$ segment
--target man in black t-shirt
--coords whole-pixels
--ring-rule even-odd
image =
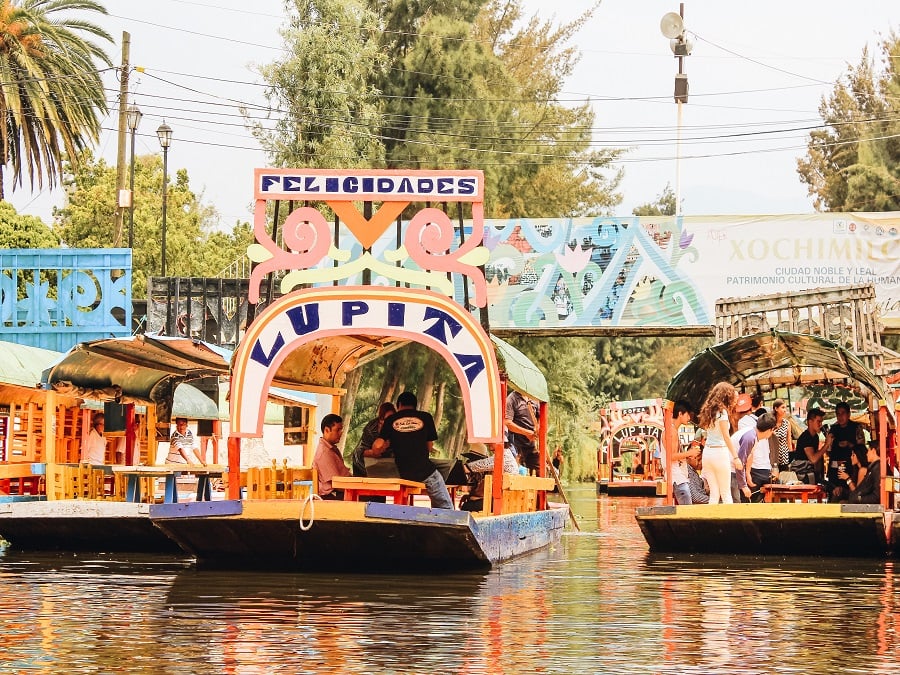
[[[453,509],[453,504],[443,478],[429,457],[433,447],[433,441],[438,438],[432,414],[417,409],[417,397],[411,392],[406,391],[400,394],[397,401],[397,412],[386,419],[371,449],[374,456],[380,456],[387,448],[391,448],[401,478],[424,483],[433,508]]]
[[[824,465],[823,458],[825,451],[824,445],[820,450],[820,439],[819,435],[821,431],[824,417],[824,413],[818,408],[810,408],[807,413],[807,429],[802,432],[796,443],[790,458],[793,466],[804,466],[801,462],[806,461],[812,466],[813,476],[811,480],[806,476],[801,476],[798,471],[798,477],[808,483],[822,483],[824,479]]]

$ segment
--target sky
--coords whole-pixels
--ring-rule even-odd
[[[614,215],[629,216],[635,206],[654,200],[668,184],[679,192],[684,215],[812,213],[812,200],[796,172],[796,161],[804,154],[807,135],[819,122],[818,105],[849,66],[858,63],[865,45],[878,56],[880,39],[900,27],[900,3],[895,0],[858,0],[851,4],[829,0],[789,2],[768,0],[745,3],[717,0],[695,0],[684,3],[684,24],[694,49],[684,63],[690,86],[689,102],[682,106],[680,149],[677,143],[679,124],[673,93],[677,63],[659,26],[664,13],[679,11],[679,3],[666,0],[603,0],[571,43],[583,53],[559,98],[574,105],[589,100],[595,112],[594,146],[629,148],[616,166],[623,168],[622,201]],[[222,228],[251,219],[252,171],[269,163],[242,120],[239,107],[248,105],[257,117],[265,114],[264,86],[256,68],[283,56],[278,30],[284,21],[283,0],[153,0],[104,0],[109,15],[94,17],[116,40],[106,48],[116,64],[120,63],[122,31],[131,34],[131,64],[145,69],[131,74],[131,99],[144,113],[136,139],[137,155],[161,152],[155,131],[164,120],[174,131],[168,159],[170,172],[186,168],[193,188],[218,210]],[[32,190],[27,183],[6,196],[21,213],[35,214],[50,222],[53,207],[63,205],[62,191]],[[522,0],[528,14],[559,22],[570,21],[595,5],[594,0]],[[105,78],[111,108],[96,153],[115,163],[118,83],[112,71]]]

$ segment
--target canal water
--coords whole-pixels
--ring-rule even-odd
[[[0,672],[5,673],[512,673],[897,673],[900,656],[900,589],[893,561],[853,559],[651,556],[633,518],[635,506],[656,503],[653,499],[595,497],[590,485],[568,489],[583,532],[565,534],[559,546],[501,565],[487,573],[423,576],[313,575],[201,572],[184,559],[136,556],[0,554]]]

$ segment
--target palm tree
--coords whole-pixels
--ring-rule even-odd
[[[26,172],[33,189],[35,182],[42,188],[45,180],[52,189],[62,177],[64,155],[77,164],[79,152],[98,140],[101,116],[108,112],[102,80],[94,58],[112,67],[110,57],[89,38],[93,36],[112,41],[112,37],[101,28],[84,20],[60,15],[67,12],[85,10],[106,14],[105,8],[92,0],[0,0],[0,199],[3,199],[3,170],[11,166],[14,187],[22,185]]]

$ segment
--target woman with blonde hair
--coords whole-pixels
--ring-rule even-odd
[[[721,496],[722,502],[728,504],[733,503],[731,492],[731,465],[737,471],[741,471],[743,467],[736,448],[730,436],[730,414],[737,402],[737,393],[734,387],[726,382],[718,382],[710,391],[700,410],[698,417],[699,425],[707,434],[702,456],[703,475],[710,487],[709,504],[718,504]]]

